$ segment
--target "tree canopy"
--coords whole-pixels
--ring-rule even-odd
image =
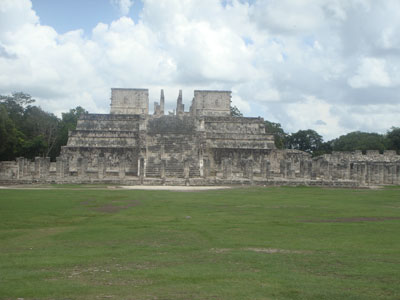
[[[360,150],[364,151],[369,150],[377,150],[382,151],[389,148],[387,146],[388,142],[384,135],[376,133],[371,133],[356,131],[343,135],[338,138],[331,141],[333,151],[349,151]]]
[[[233,117],[243,117],[243,115],[240,111],[236,106],[230,106],[230,110],[232,118]]]
[[[312,154],[320,148],[323,142],[323,139],[321,135],[320,135],[315,131],[311,129],[307,129],[309,130],[300,130],[297,132],[290,135],[288,139],[288,145],[290,149],[295,149],[307,152],[311,154]]]
[[[276,123],[268,121],[264,121],[266,132],[273,135],[274,137],[275,146],[279,149],[283,149],[285,148],[287,143],[288,135],[282,128],[280,123]]]
[[[50,156],[53,161],[59,155],[62,145],[66,144],[68,137],[68,130],[75,129],[78,117],[82,114],[87,112],[81,107],[77,107],[62,115],[62,119],[58,118],[54,114],[46,112],[39,107],[32,104],[36,101],[28,94],[19,92],[6,96],[0,95],[0,160],[12,160],[20,156],[31,158],[38,156]]]

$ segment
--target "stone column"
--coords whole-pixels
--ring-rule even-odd
[[[104,179],[106,167],[105,162],[105,158],[103,157],[98,157],[98,161],[97,165],[98,169],[98,179],[102,180],[103,179]]]
[[[293,169],[292,168],[292,163],[289,159],[287,162],[286,160],[286,166],[287,178],[293,179],[295,177],[295,173]]]
[[[70,176],[69,163],[69,159],[67,158],[63,160],[63,165],[64,177],[68,177]]]
[[[144,180],[145,174],[145,159],[142,157],[143,158],[139,158],[138,169],[138,174],[140,181],[140,182],[142,185]]]
[[[244,177],[250,179],[252,182],[253,178],[253,160],[247,160],[245,163]]]
[[[305,178],[310,179],[312,178],[312,169],[313,161],[311,160],[307,160],[305,163]]]
[[[205,178],[209,177],[210,171],[210,161],[206,158],[204,159],[203,160],[203,177]]]
[[[384,163],[379,163],[379,184],[383,184],[385,181],[385,168]]]
[[[85,178],[86,176],[86,174],[88,162],[86,158],[78,158],[77,163],[77,167],[78,177]]]
[[[227,158],[225,158],[222,163],[223,163],[223,178],[226,179],[232,179],[232,163],[231,159]]]
[[[34,168],[34,178],[36,179],[40,178],[40,171],[41,157],[35,157]]]
[[[165,173],[166,165],[166,161],[167,160],[163,159],[162,158],[161,163],[160,176],[162,180],[163,184],[165,182],[166,176],[166,171]]]
[[[188,159],[185,159],[184,162],[184,172],[185,184],[188,185],[189,185],[190,168],[190,164]]]
[[[287,165],[285,160],[281,160],[280,163],[280,173],[282,178],[286,178],[287,176]]]
[[[119,162],[119,179],[124,179],[125,177],[125,170],[126,160],[124,155],[120,157]]]
[[[265,178],[267,178],[267,179],[272,177],[271,170],[271,165],[270,161],[266,161],[265,164]]]
[[[396,184],[397,180],[396,171],[396,165],[393,163],[391,163],[390,166],[391,180],[391,184]]]
[[[64,166],[62,157],[57,157],[56,160],[56,177],[59,178],[63,178],[64,176]]]
[[[359,180],[360,184],[365,185],[366,181],[366,165],[365,163],[361,163],[359,166]]]
[[[266,178],[266,162],[264,158],[265,157],[262,157],[260,163],[260,174],[261,178]]]
[[[372,162],[368,161],[367,164],[367,174],[368,182],[371,186],[374,182],[374,167]]]
[[[350,179],[352,180],[356,180],[356,163],[350,163],[350,169],[349,171],[350,175]]]
[[[300,162],[300,176],[303,180],[305,177],[307,172],[306,171],[306,161],[302,160]]]
[[[41,170],[42,178],[46,178],[47,179],[50,173],[50,157],[45,157],[44,159],[43,157],[42,172]]]
[[[20,179],[24,177],[24,169],[25,161],[23,157],[18,157],[17,160],[18,169],[17,178]]]

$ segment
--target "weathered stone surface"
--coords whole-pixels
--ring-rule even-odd
[[[230,91],[195,91],[190,111],[185,113],[181,90],[179,94],[175,114],[164,115],[164,93],[161,91],[160,104],[156,103],[154,115],[148,115],[148,89],[112,89],[111,114],[86,114],[79,119],[76,130],[70,132],[68,142],[55,162],[50,162],[49,158],[36,157],[33,162],[22,157],[13,162],[0,162],[0,180],[4,182],[56,182],[60,183],[73,182],[80,183],[101,182],[115,184],[217,185],[224,184],[297,185],[301,184],[312,185],[353,187],[363,185],[400,184],[400,156],[393,151],[386,151],[383,155],[376,151],[368,151],[364,156],[361,151],[350,152],[338,152],[313,158],[307,153],[296,150],[279,150],[275,148],[273,136],[265,132],[264,119],[258,118],[230,117]]]

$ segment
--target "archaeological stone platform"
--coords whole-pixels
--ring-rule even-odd
[[[317,185],[350,187],[389,184],[400,184],[400,156],[393,151],[387,151],[382,154],[376,151],[367,151],[365,155],[361,151],[351,152],[339,152],[314,158],[304,152],[296,150],[280,150],[275,148],[273,136],[265,130],[263,118],[232,117],[230,111],[231,91],[195,90],[189,111],[185,111],[182,92],[179,91],[176,108],[173,112],[165,113],[165,98],[162,90],[159,102],[154,102],[154,113],[149,115],[149,93],[147,89],[124,89],[112,88],[111,93],[111,105],[110,114],[85,114],[78,121],[76,129],[70,132],[67,145],[62,148],[61,154],[54,163],[48,158],[38,157],[33,161],[21,157],[14,161],[0,162],[0,182],[9,183],[52,182],[57,183],[97,183],[165,185],[215,185],[238,184],[281,185]]]

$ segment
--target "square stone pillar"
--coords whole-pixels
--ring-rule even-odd
[[[124,179],[125,177],[125,170],[126,160],[124,156],[122,156],[121,158],[120,156],[119,165],[119,179]]]
[[[206,178],[210,176],[210,160],[208,158],[204,158],[206,159],[203,159],[203,177]]]
[[[69,159],[67,158],[65,159],[63,159],[63,165],[64,177],[68,177],[70,176],[69,163]]]
[[[35,157],[34,166],[34,178],[36,179],[40,178],[41,174],[40,175],[41,167],[41,157]]]
[[[184,177],[185,179],[189,179],[190,171],[190,164],[188,159],[185,159],[184,162]]]
[[[385,168],[384,163],[379,163],[379,184],[383,184],[385,179]]]
[[[359,182],[360,184],[365,185],[366,181],[366,164],[364,162],[359,164],[359,170],[358,168],[359,174]]]
[[[280,163],[280,173],[282,178],[286,178],[287,176],[287,165],[285,160],[281,160]]]
[[[41,169],[42,167],[41,173],[41,177],[44,178],[48,178],[48,177],[50,173],[50,157],[46,157],[42,159],[42,164]]]
[[[287,162],[286,160],[286,170],[287,178],[293,179],[295,177],[295,173],[292,167],[292,162],[288,160]]]
[[[105,162],[105,158],[103,157],[99,157],[98,160],[98,179],[104,179],[105,175],[106,166]]]
[[[77,163],[77,165],[78,177],[85,178],[86,176],[88,162],[86,158],[78,158]]]
[[[264,158],[262,158],[260,164],[260,174],[261,178],[266,178],[266,162]]]
[[[64,162],[62,158],[63,157],[57,157],[56,160],[56,177],[59,178],[63,178],[64,176]]]
[[[232,179],[232,163],[231,159],[227,158],[225,158],[222,163],[223,163],[223,178],[226,179]]]
[[[254,176],[253,169],[253,160],[247,160],[245,163],[244,177],[250,179],[252,182],[253,178],[253,174]]]
[[[17,172],[17,178],[20,179],[24,177],[25,160],[23,157],[18,157],[17,160],[18,171]]]
[[[165,173],[166,165],[166,161],[167,160],[163,159],[161,161],[160,176],[163,181],[164,182],[165,182],[166,176],[166,171]]]
[[[266,170],[265,176],[267,179],[272,177],[271,166],[271,165],[270,161],[266,161],[265,164],[265,172]]]

